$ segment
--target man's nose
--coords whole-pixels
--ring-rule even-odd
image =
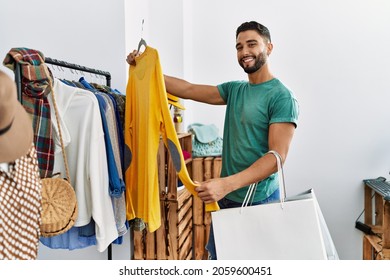
[[[243,55],[248,55],[249,53],[249,48],[246,46],[244,46],[242,50]]]

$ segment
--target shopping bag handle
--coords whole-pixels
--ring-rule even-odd
[[[272,154],[275,156],[277,163],[279,186],[280,199],[281,207],[283,208],[284,203],[286,196],[285,182],[282,161],[280,154],[273,150],[269,150],[266,154]],[[241,211],[243,207],[247,207],[252,197],[255,190],[256,190],[257,186],[258,183],[254,183],[249,186],[249,187],[241,207]]]
[[[279,153],[273,150],[271,150],[266,153],[268,154],[273,154],[275,157],[277,161],[278,175],[279,184],[280,198],[281,203],[284,203],[284,201],[286,197],[286,193],[285,182],[284,173],[283,169],[282,158]]]

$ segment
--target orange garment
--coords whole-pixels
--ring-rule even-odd
[[[141,218],[148,226],[151,233],[160,227],[161,221],[157,158],[159,141],[161,136],[170,153],[179,178],[192,195],[197,195],[194,189],[196,185],[191,179],[188,173],[170,112],[168,106],[167,95],[161,67],[157,50],[148,46],[142,54],[136,58],[136,66],[129,66],[129,77],[126,91],[125,144],[126,172],[125,170],[127,219]],[[218,203],[206,204],[206,211],[219,210]]]

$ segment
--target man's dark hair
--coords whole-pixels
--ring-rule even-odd
[[[255,30],[261,36],[264,38],[268,39],[269,42],[271,42],[271,36],[268,28],[261,24],[255,21],[251,21],[249,22],[245,22],[243,23],[237,28],[236,33],[236,38],[238,37],[239,33],[250,30]]]

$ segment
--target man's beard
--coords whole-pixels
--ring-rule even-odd
[[[267,59],[266,55],[263,53],[259,54],[255,59],[255,63],[253,66],[249,67],[244,67],[243,62],[240,60],[239,64],[244,70],[247,74],[251,74],[257,71],[258,70],[266,63]]]

